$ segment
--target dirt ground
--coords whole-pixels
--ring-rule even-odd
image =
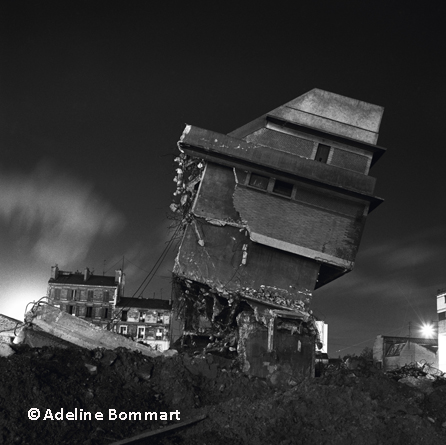
[[[446,385],[432,387],[429,394],[399,383],[373,368],[362,368],[358,370],[335,369],[321,377],[303,381],[285,388],[275,388],[262,379],[249,378],[238,371],[235,362],[218,356],[191,356],[183,353],[171,358],[152,359],[124,350],[109,351],[101,350],[90,351],[74,348],[65,349],[53,347],[33,348],[21,346],[15,354],[7,358],[0,358],[0,444],[109,444],[151,430],[156,430],[204,415],[205,419],[192,425],[153,437],[138,443],[165,444],[342,444],[446,444]],[[167,413],[168,420],[144,420],[145,412]],[[32,408],[39,408],[39,420],[30,420],[27,412]],[[110,409],[128,418],[124,420],[109,418]],[[130,412],[142,412],[142,419],[128,419]],[[77,410],[78,420],[67,419],[67,413]],[[92,412],[92,419],[79,420],[82,413]],[[94,419],[96,413],[101,413],[104,419]],[[170,421],[170,413],[179,411],[175,416]]]

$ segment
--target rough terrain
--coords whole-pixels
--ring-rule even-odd
[[[423,392],[400,383],[370,367],[353,370],[335,369],[318,378],[296,382],[284,388],[275,388],[266,381],[248,377],[240,373],[235,362],[215,355],[195,356],[183,353],[171,358],[152,359],[122,349],[113,351],[50,347],[36,348],[21,346],[13,356],[0,359],[0,442],[7,444],[107,444],[148,431],[180,423],[176,420],[108,420],[109,408],[121,412],[179,412],[181,422],[206,413],[206,420],[138,443],[183,444],[354,444],[446,444],[446,385],[433,387]],[[92,420],[42,420],[49,408],[53,416],[59,411],[72,412],[76,409],[94,414]],[[40,409],[41,419],[28,420],[28,410],[34,407]],[[94,420],[97,411],[105,415],[103,420]]]

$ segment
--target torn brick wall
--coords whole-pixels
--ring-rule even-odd
[[[237,360],[242,370],[248,374],[269,379],[276,383],[286,382],[306,376],[312,376],[314,372],[314,357],[315,343],[318,339],[314,319],[293,300],[288,301],[293,307],[284,306],[285,300],[277,294],[266,297],[263,293],[262,298],[257,293],[248,288],[238,292],[221,291],[188,279],[174,277],[175,314],[183,321],[184,333],[181,342],[182,347],[210,353],[214,353]]]

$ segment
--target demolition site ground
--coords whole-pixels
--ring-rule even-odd
[[[24,345],[16,348],[14,356],[0,358],[0,444],[112,444],[150,430],[162,432],[135,443],[168,444],[354,444],[444,444],[446,440],[446,386],[440,378],[421,390],[396,381],[402,374],[386,375],[370,366],[360,366],[353,370],[343,368],[329,369],[320,377],[289,382],[285,387],[275,387],[266,380],[248,377],[240,372],[236,360],[216,355],[183,352],[171,357],[150,358],[121,348],[113,351],[100,349],[90,351],[74,347],[63,348],[51,347],[34,348]],[[30,420],[28,416],[30,408],[38,408],[40,419]],[[199,421],[174,429],[183,422],[195,419]],[[143,420],[146,412],[152,413],[151,419]],[[141,421],[134,413],[142,413]],[[91,413],[91,420],[84,414]]]

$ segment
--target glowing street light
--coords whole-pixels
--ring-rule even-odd
[[[421,332],[424,338],[433,338],[435,334],[435,329],[433,325],[432,324],[424,323],[421,327]]]

